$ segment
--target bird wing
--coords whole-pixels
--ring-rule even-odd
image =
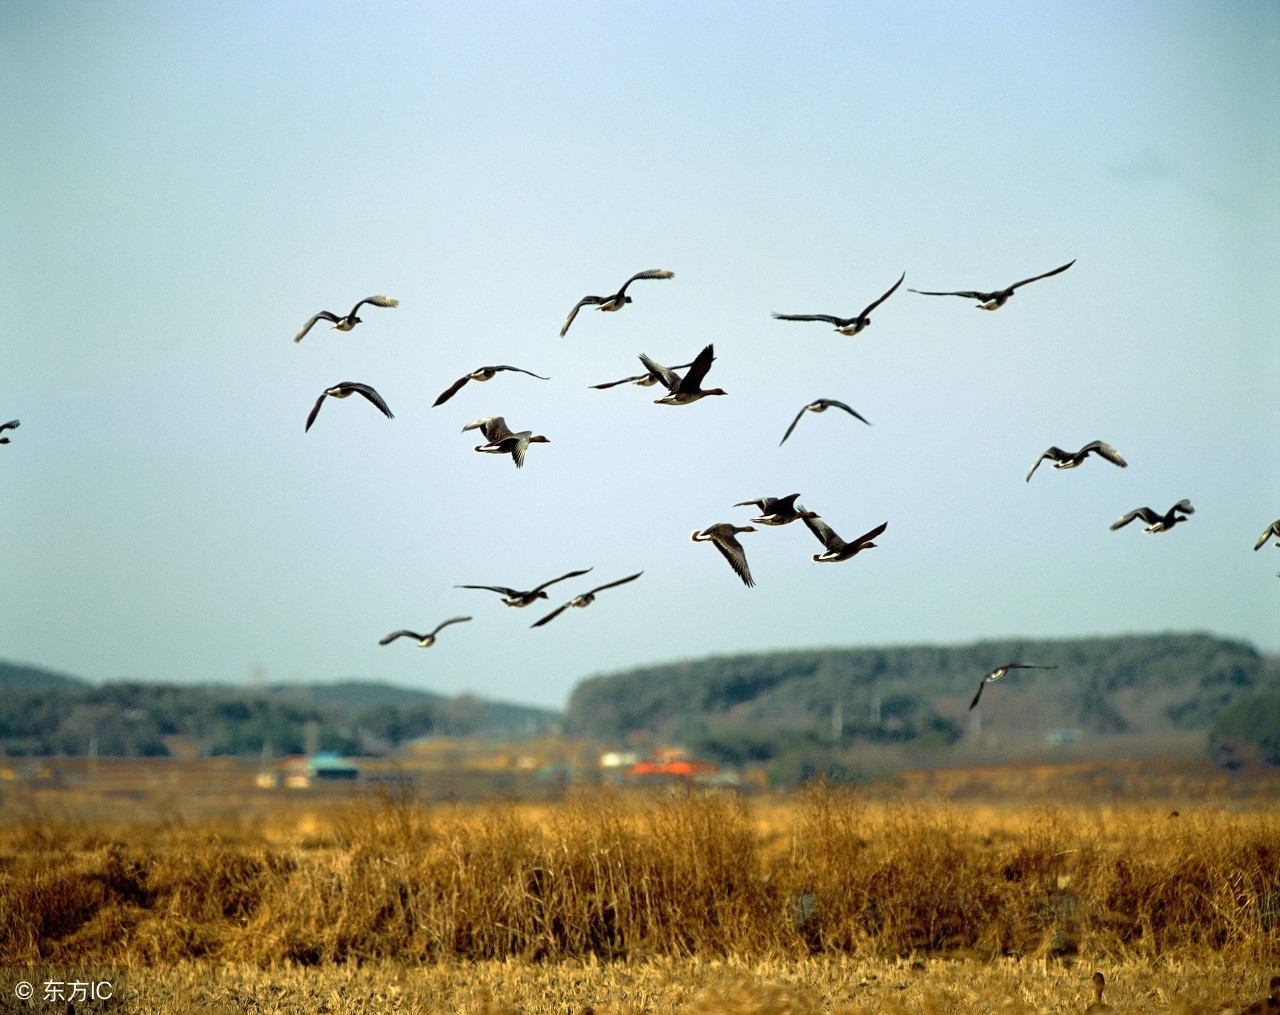
[[[713,543],[728,562],[734,571],[747,586],[751,588],[755,584],[750,574],[749,568],[743,548],[734,535],[726,534],[712,539]]]
[[[853,545],[861,546],[873,540],[882,534],[887,528],[887,521],[853,540]]]
[[[1100,440],[1095,440],[1084,446],[1079,453],[1083,455],[1093,452],[1112,463],[1120,467],[1127,467],[1127,463],[1113,447]]]
[[[713,345],[708,343],[695,358],[678,386],[680,391],[695,391],[699,389],[702,381],[715,359]]]
[[[386,308],[393,308],[398,306],[399,300],[380,295],[376,295],[361,300],[353,307],[349,316],[354,317],[357,313],[360,307],[366,303],[377,307]]]
[[[1057,664],[1048,665],[1034,664],[1029,664],[1018,662],[1014,662],[1005,665],[1003,668],[1007,670],[1012,669],[1034,668],[1039,669],[1055,669],[1059,668]]]
[[[674,273],[664,269],[650,269],[636,274],[629,278],[618,291],[614,298],[623,297],[627,288],[631,283],[638,280],[655,279],[669,279],[674,277]]]
[[[324,391],[316,401],[307,418],[304,429],[304,433],[308,431],[316,418],[324,401],[327,396],[328,392]]]
[[[647,372],[646,374],[636,375],[624,378],[620,380],[588,386],[593,389],[606,389],[623,384],[635,382],[643,379],[649,376]]]
[[[508,597],[517,597],[523,594],[520,590],[504,587],[465,584],[463,585],[456,585],[453,587],[460,588],[490,590]]]
[[[502,416],[496,417],[485,417],[464,426],[462,432],[474,429],[479,429],[489,442],[496,442],[514,435],[509,429]]]
[[[1056,446],[1050,446],[1036,461],[1027,475],[1026,479],[1027,483],[1038,467],[1041,462],[1047,458],[1054,461],[1060,461],[1066,457],[1066,453]]]
[[[985,301],[992,298],[997,294],[988,292],[966,291],[954,291],[942,292],[917,290],[909,288],[909,291],[919,294],[940,296],[951,295]]]
[[[1037,280],[1052,276],[1065,271],[1075,263],[1075,258],[1072,261],[1059,267],[1041,274],[1017,282],[1008,287],[1007,291],[1011,292],[1021,286]]]
[[[551,585],[566,579],[583,575],[594,569],[592,568],[580,570],[575,570],[536,586],[531,592],[537,592],[545,589]]]
[[[467,383],[471,380],[471,375],[467,374],[455,381],[452,385],[439,395],[433,404],[433,407],[441,404],[448,400],[462,388]]]
[[[985,677],[980,682],[977,692],[969,705],[969,710],[971,711],[975,708],[979,701],[984,687],[987,681]]]
[[[508,365],[499,365],[484,368],[482,369],[493,371],[503,371],[520,372],[538,379],[549,380],[550,378],[532,372],[524,369]]]
[[[380,645],[386,645],[401,637],[409,637],[417,641],[422,641],[424,636],[415,632],[404,630],[399,630],[390,633],[378,641]]]
[[[548,614],[531,624],[531,629],[548,623],[569,608],[571,603],[565,603],[558,607]]]
[[[641,576],[644,572],[637,573],[615,581],[596,587],[586,594],[593,595],[601,591],[630,582]]]
[[[393,414],[380,394],[369,385],[361,383],[348,383],[343,385],[355,393],[362,395],[383,413],[389,419],[394,419]]]
[[[1280,519],[1277,519],[1267,527],[1257,541],[1254,547],[1255,551],[1259,550],[1273,535],[1280,539]]]
[[[803,415],[809,410],[810,406],[806,405],[799,411],[785,432],[779,446],[781,446],[789,437],[797,425]]]
[[[638,357],[649,372],[657,376],[660,382],[672,392],[678,390],[682,381],[680,376],[671,369],[653,360],[642,352]]]
[[[866,317],[873,310],[882,303],[895,292],[905,278],[905,270],[896,283],[879,298],[865,308],[859,317]]]
[[[21,420],[15,419],[10,421],[0,424],[0,431],[19,428]]]
[[[844,319],[829,315],[814,314],[812,315],[794,315],[780,314],[775,312],[771,315],[774,319],[792,321],[820,321],[828,323],[838,327],[846,326],[852,323],[852,319]]]
[[[339,318],[331,312],[325,311],[321,311],[308,320],[308,321],[299,331],[296,335],[294,341],[298,343],[319,320],[325,320],[333,323],[337,323]]]
[[[502,443],[509,443],[510,447],[508,449],[512,455],[514,463],[517,468],[522,468],[524,463],[529,444],[529,439],[532,435],[532,431],[525,431],[513,434],[506,438],[503,438]]]
[[[1194,513],[1194,508],[1189,500],[1190,499],[1182,499],[1174,505],[1171,511],[1179,511],[1189,515]]]
[[[756,506],[760,511],[764,512],[775,499],[766,497],[734,504],[733,506]]]
[[[866,419],[848,405],[839,401],[831,399],[824,399],[828,406],[840,408],[866,424],[871,425]]]
[[[469,616],[455,616],[440,623],[431,633],[433,636],[445,627],[456,623],[469,621],[473,618]]]
[[[584,296],[573,308],[566,319],[560,331],[560,337],[564,337],[573,321],[581,308],[588,305],[597,305],[606,302],[607,298],[596,296]]]
[[[834,549],[843,544],[842,540],[820,516],[815,514],[811,516],[804,516],[802,520],[810,530],[827,549]]]
[[[1152,524],[1162,517],[1148,507],[1144,506],[1129,512],[1113,523],[1110,527],[1110,531],[1115,531],[1127,525],[1135,519],[1140,517],[1145,523]]]

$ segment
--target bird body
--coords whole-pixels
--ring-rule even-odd
[[[765,497],[738,503],[732,506],[745,506],[756,505],[761,514],[757,517],[750,520],[754,523],[771,526],[785,525],[804,517],[813,516],[812,512],[806,511],[803,507],[797,508],[794,502],[801,494],[795,493],[781,498]]]
[[[380,394],[371,386],[358,382],[341,382],[324,391],[318,398],[308,416],[303,432],[309,431],[319,412],[326,397],[344,399],[354,394],[359,394],[368,400],[389,419],[395,418]]]
[[[858,315],[852,318],[841,318],[833,316],[817,314],[811,315],[792,315],[773,313],[772,317],[777,320],[798,321],[820,321],[832,324],[836,332],[848,336],[856,335],[871,324],[870,313],[896,291],[905,277],[905,271],[888,291],[869,305]]]
[[[20,425],[20,420],[14,419],[0,425],[0,433],[13,429],[17,429]],[[12,442],[8,436],[0,437],[0,444],[6,444]]]
[[[887,529],[887,521],[851,541],[846,541],[839,537],[821,517],[811,512],[806,512],[802,517],[805,524],[826,548],[823,553],[812,555],[813,562],[840,562],[850,559],[863,550],[877,546],[873,541]]]
[[[596,595],[600,592],[632,581],[641,576],[644,572],[638,572],[634,574],[597,587],[587,592],[574,597],[531,625],[532,628],[545,625],[569,608],[585,608],[595,601]]]
[[[460,378],[438,396],[432,406],[438,406],[448,400],[470,381],[485,382],[492,379],[499,372],[507,371],[523,373],[538,379],[549,380],[548,378],[517,367],[505,365],[497,365],[495,366],[484,366],[467,374]]]
[[[582,306],[594,306],[599,310],[607,312],[616,312],[628,303],[632,302],[632,298],[626,295],[626,290],[631,283],[638,280],[659,279],[669,279],[674,277],[674,273],[665,269],[652,269],[637,273],[629,278],[616,293],[608,296],[584,296],[571,310],[560,331],[560,336],[564,337]]]
[[[535,435],[530,431],[512,432],[502,416],[481,418],[463,427],[462,432],[479,428],[488,442],[474,448],[475,452],[497,454],[510,454],[517,468],[522,468],[528,448],[531,443],[550,443],[549,439],[542,435]]]
[[[531,590],[525,591],[504,587],[481,585],[456,585],[457,588],[480,589],[494,591],[504,596],[502,601],[509,607],[521,608],[530,605],[538,599],[548,599],[547,594],[544,590],[551,585],[569,578],[584,575],[593,569],[589,568],[569,572],[559,577],[540,584]]]
[[[472,620],[471,616],[456,616],[446,620],[441,623],[429,633],[423,634],[407,630],[399,630],[390,633],[379,640],[379,645],[387,645],[401,637],[408,637],[418,642],[418,648],[428,648],[435,644],[437,634],[445,627],[453,624]]]
[[[709,541],[713,543],[746,586],[751,587],[755,584],[750,573],[744,550],[736,537],[738,533],[757,531],[751,526],[736,526],[730,523],[717,523],[702,530],[692,532],[691,541]]]
[[[1011,670],[1027,668],[1040,669],[1057,669],[1058,665],[1045,665],[1029,664],[1018,662],[1012,662],[996,668],[984,676],[980,682],[978,690],[971,702],[968,710],[973,710],[979,702],[982,692],[986,684],[1000,679],[1007,675]]]
[[[1261,548],[1269,539],[1273,538],[1277,539],[1276,548],[1280,549],[1280,518],[1270,524],[1263,532],[1256,542],[1254,548],[1255,552]]]
[[[726,395],[721,388],[702,389],[700,385],[715,358],[713,344],[708,344],[701,351],[683,376],[678,374],[672,369],[656,362],[643,353],[638,356],[649,371],[657,376],[659,380],[668,390],[668,394],[654,401],[655,404],[682,405],[691,403],[709,395]]]
[[[846,412],[867,425],[872,425],[866,419],[848,405],[835,399],[820,398],[803,407],[797,414],[789,426],[780,442],[780,446],[788,439],[805,412],[823,413],[830,408],[838,408]]]
[[[1100,440],[1096,440],[1087,444],[1077,451],[1069,452],[1055,446],[1048,448],[1035,462],[1025,478],[1028,482],[1042,461],[1051,460],[1055,469],[1071,469],[1080,466],[1091,453],[1095,453],[1100,457],[1122,468],[1127,467],[1127,463],[1112,446]]]
[[[367,303],[373,306],[385,308],[393,308],[398,306],[399,300],[380,295],[368,297],[358,302],[347,315],[341,317],[329,311],[321,311],[314,315],[299,331],[296,335],[294,341],[299,342],[319,320],[324,320],[332,322],[334,328],[345,332],[351,330],[363,320],[356,315],[361,306]]]
[[[1016,289],[1029,283],[1058,274],[1068,269],[1076,262],[1074,258],[1071,262],[1049,271],[1017,282],[1001,290],[988,292],[974,291],[925,291],[912,289],[908,290],[919,294],[939,296],[952,295],[979,300],[977,307],[984,310],[993,311],[1005,305]]]
[[[1141,518],[1147,525],[1144,531],[1148,533],[1158,533],[1167,531],[1179,523],[1187,520],[1187,516],[1194,513],[1194,509],[1189,499],[1183,499],[1170,508],[1168,512],[1162,515],[1145,506],[1129,512],[1112,524],[1110,530],[1115,531],[1127,525],[1136,518]]]

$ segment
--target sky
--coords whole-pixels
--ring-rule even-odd
[[[560,708],[580,679],[638,666],[741,652],[1204,630],[1280,653],[1280,552],[1252,544],[1279,512],[1280,6],[1254,3],[649,3],[126,3],[0,4],[0,294],[5,308],[0,418],[22,420],[0,451],[0,658],[102,680],[244,683],[365,679]],[[846,539],[888,522],[875,547],[842,564],[812,563],[820,544],[800,523],[741,536],[757,587],[747,588],[693,530],[753,516],[736,501],[795,493]],[[680,407],[652,405],[661,389],[593,385],[639,372],[638,354],[682,364],[711,342],[717,357],[705,382],[729,393]],[[519,471],[461,427],[490,414],[545,436]],[[1025,475],[1044,449],[1109,441],[1129,462]],[[1024,287],[998,312],[907,290],[994,290],[1074,259],[1069,271]],[[1186,525],[1156,536],[1107,526],[1138,505],[1162,511],[1184,497],[1197,509]],[[622,313],[583,310],[564,339],[557,333],[572,305],[653,267],[676,277],[634,283]],[[906,272],[906,281],[856,337],[771,313],[855,315]],[[359,327],[292,336],[319,309],[342,314],[373,293],[398,298],[397,309],[362,308]],[[523,611],[459,583],[527,587],[587,567]],[[320,392],[342,380],[374,385],[396,418],[358,398],[327,400],[309,433],[302,424]],[[575,594],[641,570],[644,576],[534,631],[531,623]],[[552,379],[508,373],[431,405],[456,377],[487,364],[510,364]],[[800,407],[821,396],[848,402],[873,425],[837,412],[806,414],[785,446],[778,441]],[[431,649],[377,641],[393,629],[426,630],[459,614]]]

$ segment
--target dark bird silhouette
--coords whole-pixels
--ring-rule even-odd
[[[20,420],[15,419],[10,421],[0,424],[0,433],[9,430],[16,430],[20,425]],[[0,437],[0,444],[7,444],[12,441],[7,435]]]
[[[632,581],[641,576],[643,571],[629,576],[597,587],[575,597],[532,624],[531,627],[538,627],[546,624],[571,607],[585,608],[595,601],[596,595],[600,592]]]
[[[1115,531],[1127,525],[1136,518],[1141,518],[1148,526],[1143,530],[1148,533],[1160,533],[1170,529],[1180,522],[1187,520],[1187,516],[1194,513],[1194,509],[1188,498],[1178,501],[1167,513],[1162,515],[1145,506],[1129,512],[1110,525],[1110,530]]]
[[[639,386],[649,387],[662,382],[662,378],[655,372],[650,370],[640,375],[635,375],[618,380],[589,386],[593,389],[605,389],[624,384],[633,383]],[[692,366],[691,362],[670,367],[669,370],[680,370]]]
[[[1100,1015],[1114,1010],[1112,1006],[1103,1000],[1103,993],[1106,984],[1104,975],[1100,972],[1094,972],[1091,979],[1094,993],[1094,1000],[1085,1008],[1085,1015]]]
[[[870,313],[896,291],[905,277],[905,271],[893,286],[880,297],[870,304],[858,315],[852,318],[843,318],[827,315],[792,315],[773,313],[773,319],[792,321],[820,321],[832,324],[836,332],[849,336],[857,335],[871,323]]]
[[[493,378],[498,372],[509,371],[523,373],[538,379],[549,380],[550,378],[535,374],[525,369],[504,365],[481,367],[461,377],[437,397],[432,406],[438,406],[448,400],[470,381],[484,382]]]
[[[1269,539],[1274,538],[1278,540],[1276,547],[1280,550],[1280,518],[1270,524],[1263,532],[1255,544],[1254,548],[1255,552],[1261,548]]]
[[[668,389],[668,394],[654,401],[655,404],[680,405],[688,404],[709,395],[723,395],[727,393],[720,388],[702,389],[700,385],[715,358],[712,344],[708,344],[701,351],[683,376],[675,373],[673,369],[662,365],[642,353],[639,357],[644,366],[658,377],[659,381]]]
[[[630,296],[625,295],[628,287],[633,281],[653,279],[672,279],[675,273],[664,269],[653,269],[637,273],[629,278],[616,293],[608,296],[583,296],[570,312],[561,329],[560,336],[564,337],[580,309],[585,306],[594,306],[599,310],[607,312],[616,312],[633,300]]]
[[[392,632],[379,640],[379,645],[387,645],[401,637],[407,637],[417,641],[420,648],[428,648],[435,644],[437,634],[445,627],[453,624],[472,620],[471,616],[455,616],[444,621],[429,633],[423,634],[407,630],[400,630]]]
[[[887,529],[887,521],[851,541],[846,541],[839,537],[821,517],[811,512],[806,512],[802,516],[804,522],[815,536],[826,548],[823,553],[812,555],[813,562],[840,562],[850,559],[863,550],[877,546],[873,541]]]
[[[569,578],[584,575],[593,569],[589,568],[582,570],[575,570],[543,583],[528,591],[522,591],[506,587],[482,585],[455,585],[456,588],[479,589],[494,591],[504,596],[503,601],[507,606],[521,608],[530,605],[539,599],[547,599],[548,595],[544,590],[551,585]]]
[[[820,398],[803,407],[797,414],[787,429],[780,443],[780,447],[791,434],[800,420],[806,412],[822,413],[829,408],[840,408],[865,424],[872,425],[865,418],[845,403],[832,399]]]
[[[973,710],[979,702],[982,692],[986,684],[1000,679],[1007,675],[1011,670],[1028,668],[1039,669],[1057,669],[1058,665],[1045,665],[1029,664],[1018,662],[1013,662],[996,668],[983,677],[980,682],[978,690],[970,704],[969,710]]]
[[[322,311],[314,315],[301,329],[295,337],[294,341],[299,342],[318,321],[323,320],[332,322],[335,329],[342,331],[350,331],[363,320],[357,316],[358,309],[366,303],[373,306],[385,308],[393,308],[398,306],[399,300],[380,295],[368,297],[358,302],[347,315],[340,317],[329,311]]]
[[[380,394],[370,386],[359,382],[341,382],[324,391],[315,403],[307,418],[303,432],[309,431],[319,412],[326,397],[344,399],[354,394],[358,394],[364,397],[380,410],[389,419],[395,418]]]
[[[702,530],[694,531],[691,536],[692,541],[709,541],[713,543],[746,586],[751,587],[755,584],[750,573],[744,550],[736,537],[738,533],[757,531],[751,526],[736,526],[730,523],[717,523]]]
[[[1054,469],[1071,469],[1080,466],[1090,453],[1095,453],[1100,457],[1120,467],[1127,467],[1127,463],[1113,447],[1098,439],[1087,444],[1077,451],[1069,452],[1055,446],[1048,448],[1035,462],[1026,477],[1028,482],[1040,464],[1047,459],[1052,460]]]
[[[909,289],[909,291],[921,294],[939,296],[953,295],[978,300],[977,308],[993,311],[1003,306],[1018,288],[1029,283],[1061,273],[1073,265],[1075,258],[1071,262],[1047,272],[1019,281],[1001,290],[988,292],[974,291],[953,291],[943,292]]]
[[[523,467],[526,453],[530,443],[550,443],[549,439],[542,435],[535,435],[530,431],[512,432],[502,416],[481,418],[463,427],[462,432],[479,428],[488,442],[473,449],[478,452],[496,454],[510,454],[517,468]]]
[[[795,493],[781,498],[765,497],[738,503],[732,506],[757,506],[760,512],[758,517],[750,520],[755,523],[772,526],[786,525],[803,517],[814,515],[801,507],[797,508],[795,503],[800,494]]]

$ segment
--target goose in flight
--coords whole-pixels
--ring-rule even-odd
[[[847,404],[833,399],[820,398],[803,407],[797,414],[787,429],[780,443],[780,447],[791,434],[806,411],[817,413],[825,412],[829,408],[838,408],[848,413],[865,424],[871,425],[867,420]]]
[[[481,418],[463,427],[462,432],[479,428],[487,440],[486,444],[476,446],[474,450],[481,453],[502,454],[510,454],[517,468],[523,467],[526,453],[530,443],[550,443],[549,439],[541,435],[535,435],[530,431],[512,432],[502,416]]]
[[[751,587],[755,584],[750,573],[744,550],[736,537],[738,533],[757,531],[753,526],[736,526],[730,523],[717,523],[702,530],[692,532],[691,541],[711,541],[725,558],[746,586]]]
[[[606,389],[623,384],[632,383],[639,386],[650,387],[661,382],[661,377],[655,372],[650,370],[643,374],[631,376],[619,380],[588,386],[593,389]],[[671,367],[670,370],[680,370],[690,367],[693,363],[686,363]]]
[[[461,377],[437,397],[432,407],[439,406],[448,400],[470,381],[484,382],[492,379],[497,373],[505,371],[519,372],[540,379],[549,380],[550,378],[535,374],[524,369],[506,365],[494,365],[481,367]]]
[[[877,546],[873,541],[887,529],[887,521],[853,540],[847,542],[840,537],[816,514],[807,512],[802,517],[805,524],[826,548],[823,553],[812,555],[813,562],[841,562],[851,558],[863,550]]]
[[[1148,507],[1141,507],[1127,513],[1110,526],[1110,531],[1115,531],[1127,525],[1136,518],[1141,518],[1148,526],[1143,530],[1148,533],[1160,533],[1170,529],[1180,522],[1187,520],[1187,516],[1194,513],[1194,508],[1187,498],[1178,502],[1163,515],[1159,514]]]
[[[1278,540],[1276,547],[1280,550],[1280,518],[1270,524],[1263,532],[1255,544],[1254,548],[1255,552],[1261,548],[1269,539],[1274,538]]]
[[[988,292],[970,291],[957,291],[941,292],[910,289],[908,290],[919,294],[938,296],[953,295],[978,300],[978,308],[990,311],[994,311],[1005,305],[1016,289],[1029,283],[1061,273],[1074,265],[1074,260],[1050,271],[1019,281],[1001,290]]]
[[[582,570],[575,570],[543,583],[528,591],[522,591],[506,587],[482,585],[455,585],[456,588],[478,589],[494,591],[504,596],[503,601],[507,606],[521,608],[530,605],[539,599],[547,599],[548,595],[544,590],[551,585],[569,578],[584,575],[593,569],[589,568]]]
[[[641,576],[644,572],[637,572],[636,574],[599,586],[575,597],[532,624],[531,627],[538,627],[546,624],[571,607],[584,608],[590,605],[595,600],[597,593],[632,581]]]
[[[979,702],[982,692],[986,684],[1000,679],[1007,675],[1011,670],[1028,668],[1037,669],[1057,669],[1058,665],[1045,665],[1029,664],[1018,662],[1012,662],[996,668],[984,676],[980,682],[978,690],[971,702],[968,710],[973,710]]]
[[[346,398],[354,394],[362,395],[376,407],[389,419],[395,418],[380,394],[369,385],[357,382],[341,382],[324,391],[318,398],[308,416],[303,432],[309,431],[326,397]]]
[[[1035,462],[1026,477],[1027,483],[1040,464],[1046,459],[1052,460],[1054,469],[1071,469],[1080,466],[1090,453],[1095,453],[1100,457],[1122,468],[1127,467],[1127,463],[1113,447],[1102,441],[1096,440],[1087,444],[1077,451],[1069,452],[1055,446],[1048,448]]]
[[[357,316],[358,309],[366,303],[376,307],[393,308],[398,306],[399,300],[375,294],[358,302],[347,315],[340,317],[329,311],[322,311],[314,315],[301,329],[295,337],[294,341],[299,342],[318,321],[325,320],[333,323],[333,327],[341,331],[350,331],[363,320]]]
[[[680,405],[688,404],[710,395],[726,395],[721,388],[702,389],[700,385],[715,358],[712,344],[708,344],[701,351],[683,376],[674,372],[672,368],[661,365],[643,353],[638,356],[644,365],[668,390],[668,394],[655,400],[653,404]]]
[[[798,321],[820,321],[832,324],[836,332],[849,336],[856,335],[871,324],[870,313],[896,291],[905,277],[905,271],[888,291],[865,308],[858,316],[851,318],[840,318],[828,315],[792,315],[773,313],[772,317],[777,320]]]
[[[379,641],[379,645],[387,645],[401,637],[407,637],[417,641],[420,648],[428,648],[435,644],[437,634],[445,627],[453,624],[472,620],[471,616],[455,616],[444,621],[428,634],[422,634],[407,630],[400,630],[389,633]]]
[[[632,297],[626,295],[626,290],[631,283],[638,280],[659,279],[672,279],[675,273],[665,269],[652,269],[637,273],[629,278],[616,293],[608,296],[584,296],[571,310],[560,331],[560,336],[564,337],[582,306],[595,306],[599,311],[616,312],[626,304],[632,302]]]
[[[0,433],[10,430],[17,429],[20,425],[20,420],[15,419],[10,421],[0,424]],[[0,444],[7,444],[11,442],[11,438],[3,435],[0,439]]]
[[[765,497],[738,503],[732,506],[757,506],[760,512],[758,517],[751,519],[754,523],[771,526],[784,525],[814,514],[801,507],[797,508],[795,503],[800,494],[794,493],[781,498]]]

